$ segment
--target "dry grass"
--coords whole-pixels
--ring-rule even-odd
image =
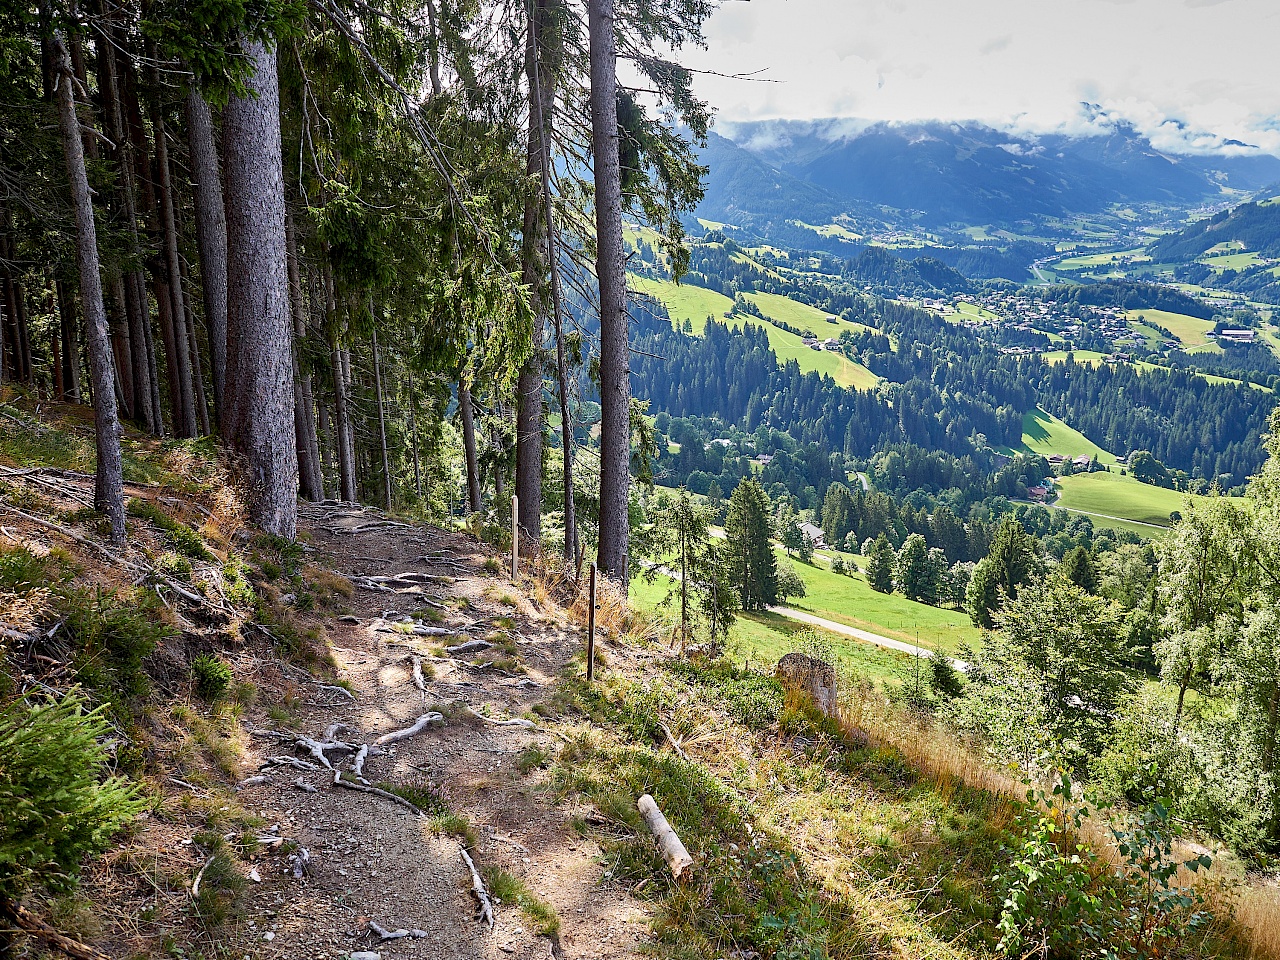
[[[1239,893],[1237,903],[1237,922],[1248,931],[1251,948],[1249,956],[1255,960],[1275,960],[1280,957],[1280,886],[1269,885],[1249,887]]]

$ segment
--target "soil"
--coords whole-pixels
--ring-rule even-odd
[[[343,613],[326,624],[338,674],[355,696],[320,689],[298,712],[295,732],[319,739],[332,724],[344,724],[337,736],[356,746],[408,725],[441,703],[447,718],[365,762],[367,782],[427,784],[447,799],[449,809],[470,821],[477,839],[470,853],[480,871],[495,866],[516,876],[560,917],[559,937],[538,936],[527,916],[513,904],[499,904],[492,932],[480,921],[459,839],[433,832],[431,822],[388,800],[336,787],[328,770],[312,773],[285,766],[265,769],[266,782],[241,789],[240,803],[310,854],[308,874],[294,880],[284,854],[266,854],[237,927],[231,956],[329,959],[364,950],[389,958],[618,957],[633,954],[648,935],[646,906],[603,878],[606,867],[600,846],[575,831],[572,818],[587,812],[557,803],[538,768],[522,775],[517,759],[532,747],[553,755],[559,741],[545,730],[493,725],[462,711],[461,704],[495,718],[517,718],[550,696],[562,671],[583,647],[583,632],[550,603],[539,610],[510,580],[484,573],[490,550],[472,538],[416,526],[366,526],[377,516],[332,506],[306,510],[303,528],[316,552],[311,559],[347,577],[430,573],[445,581],[389,593],[358,588]],[[504,624],[515,644],[517,665],[476,667],[463,657],[440,656],[440,645],[489,635]],[[432,607],[424,599],[447,608],[435,626],[457,628],[457,639],[404,635],[391,625],[401,616]],[[270,756],[293,751],[258,733],[242,761],[247,778]],[[367,925],[370,920],[389,930],[409,929],[426,935],[380,941]],[[412,650],[428,659],[425,692],[412,683]],[[260,715],[249,715],[245,726],[291,732]],[[330,753],[335,767],[349,769],[350,754]]]

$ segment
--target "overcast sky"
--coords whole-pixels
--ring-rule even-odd
[[[775,83],[753,83],[703,76],[697,86],[725,121],[773,118],[855,117],[877,120],[976,119],[1030,131],[1088,129],[1082,101],[1102,106],[1104,115],[1128,119],[1165,149],[1210,148],[1218,136],[1257,144],[1280,156],[1280,0],[749,0],[728,0],[708,23],[708,51],[685,51],[684,60],[692,66],[729,73],[757,70]]]

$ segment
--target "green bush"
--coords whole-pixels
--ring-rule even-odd
[[[27,890],[38,887],[62,893],[74,885],[84,858],[106,849],[110,837],[146,805],[135,785],[120,777],[102,778],[109,759],[100,741],[110,730],[101,708],[87,712],[82,700],[73,694],[60,701],[28,706],[20,700],[0,709],[0,831],[0,900],[15,900]]]
[[[191,671],[197,693],[204,699],[212,702],[222,699],[231,685],[233,676],[229,665],[215,654],[201,654],[192,662]]]
[[[161,530],[167,540],[177,552],[190,559],[208,562],[213,562],[214,558],[205,545],[201,537],[188,526],[170,517],[147,500],[134,498],[128,502],[127,509],[130,516],[146,520]]]
[[[158,617],[159,601],[148,591],[136,591],[123,598],[100,591],[69,591],[58,603],[63,616],[65,635],[73,642],[77,681],[114,699],[118,712],[124,713],[150,689],[149,680],[142,666],[144,660],[173,630]]]

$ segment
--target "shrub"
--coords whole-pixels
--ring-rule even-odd
[[[208,562],[213,562],[214,558],[199,535],[188,526],[172,518],[145,499],[135,498],[129,500],[127,509],[130,516],[146,520],[161,530],[175,551],[190,559]]]
[[[229,688],[233,678],[229,665],[215,654],[201,654],[192,662],[191,671],[196,689],[200,696],[209,701],[221,700]]]
[[[118,708],[127,709],[149,691],[149,680],[142,667],[143,661],[161,641],[172,634],[172,628],[159,619],[156,598],[146,591],[135,591],[122,599],[100,590],[70,592],[59,602],[65,619],[64,630],[74,645],[78,681],[115,699]]]
[[[16,900],[24,891],[41,886],[53,892],[65,892],[75,884],[83,858],[104,850],[111,836],[146,805],[135,785],[118,776],[101,779],[109,759],[100,741],[110,730],[101,708],[86,713],[83,701],[73,694],[59,701],[28,706],[20,700],[0,710],[0,807],[5,813],[0,819],[0,900]]]

